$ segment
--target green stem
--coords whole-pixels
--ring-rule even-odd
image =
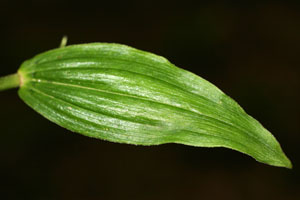
[[[7,90],[7,89],[16,88],[20,86],[20,79],[19,74],[15,73],[15,74],[8,75],[3,77],[0,77],[0,91]]]

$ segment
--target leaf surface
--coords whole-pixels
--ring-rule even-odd
[[[276,166],[291,168],[291,164],[273,135],[264,128],[260,123],[250,116],[233,100],[212,84],[191,72],[178,68],[162,57],[123,45],[103,43],[90,43],[92,44],[73,45],[52,50],[41,54],[23,63],[18,72],[22,78],[22,84],[18,94],[29,106],[48,119],[57,124],[70,130],[87,136],[115,142],[142,145],[156,145],[166,143],[177,143],[201,147],[224,147],[236,150],[249,155],[258,161]]]

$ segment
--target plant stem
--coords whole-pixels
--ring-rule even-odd
[[[16,88],[20,86],[20,79],[19,74],[15,73],[15,74],[8,75],[3,77],[0,77],[0,91],[7,90],[7,89]]]

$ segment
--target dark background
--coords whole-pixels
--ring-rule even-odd
[[[299,106],[300,76],[299,55],[300,37],[300,1],[265,1],[246,3],[242,1],[217,1],[179,2],[173,1],[97,1],[97,3],[86,1],[33,0],[27,1],[0,0],[0,76],[16,72],[22,62],[41,52],[58,47],[63,35],[68,35],[70,44],[93,42],[117,42],[162,55],[178,66],[193,72],[212,82],[234,99],[251,115],[257,119],[274,134],[281,144],[283,149],[294,164],[293,170],[268,166],[255,161],[250,157],[234,151],[222,148],[197,148],[173,144],[149,147],[136,146],[106,142],[74,134],[46,120],[23,103],[17,95],[17,89],[0,93],[0,199],[70,199],[74,200],[81,199],[89,200],[102,199],[213,199],[276,199],[293,200],[300,199],[300,112]]]

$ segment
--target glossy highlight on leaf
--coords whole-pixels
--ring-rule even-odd
[[[72,131],[91,137],[115,142],[139,145],[155,145],[167,143],[176,143],[200,147],[226,147],[249,155],[258,161],[271,165],[291,168],[291,163],[272,134],[263,127],[260,123],[250,116],[233,100],[211,83],[192,73],[177,67],[164,58],[153,54],[120,44],[97,43],[73,45],[62,48],[54,49],[36,56],[22,64],[18,72],[22,80],[19,95],[23,101],[36,111],[53,122]]]

